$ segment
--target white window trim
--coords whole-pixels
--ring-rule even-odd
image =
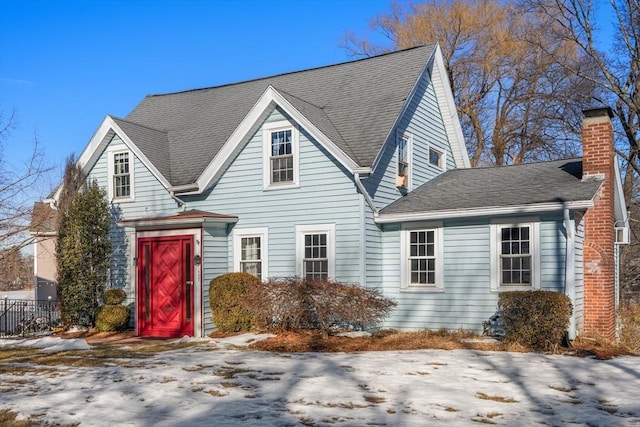
[[[444,151],[432,145],[429,145],[427,153],[427,162],[429,166],[434,168],[438,170],[445,171],[446,169],[447,160],[446,155],[446,151]],[[442,166],[434,165],[431,162],[430,156],[430,152],[431,150],[435,151],[441,154],[441,159]]]
[[[304,268],[303,264],[305,244],[304,235],[312,233],[327,233],[327,247],[328,269],[328,279],[335,279],[335,263],[336,259],[335,254],[335,224],[322,224],[320,225],[295,225],[296,239],[296,275],[299,277],[303,277]]]
[[[260,228],[255,228],[233,229],[233,267],[235,272],[240,272],[241,252],[241,239],[251,237],[261,237],[261,244],[262,280],[266,280],[269,278],[268,263],[268,227],[258,227]]]
[[[490,230],[491,260],[491,290],[497,292],[523,290],[535,290],[540,289],[541,266],[540,259],[540,222],[539,218],[519,218],[513,219],[495,220],[491,222]],[[532,267],[531,270],[531,286],[501,286],[501,268],[500,264],[501,242],[501,229],[505,227],[522,227],[527,226],[531,227],[530,238],[530,247]]]
[[[108,163],[107,180],[108,197],[110,201],[121,202],[129,202],[135,200],[135,162],[133,152],[127,148],[119,147],[109,147],[107,150]],[[130,195],[127,197],[115,197],[115,190],[113,180],[114,156],[121,153],[128,153],[129,163],[130,185]]]
[[[295,188],[299,187],[299,132],[297,127],[288,121],[279,121],[264,124],[262,129],[263,139],[263,190],[275,190],[280,189]],[[293,182],[272,184],[271,181],[271,166],[270,162],[271,146],[271,140],[270,136],[273,131],[291,130],[292,136],[292,150],[294,174],[293,178]]]
[[[421,291],[442,292],[444,289],[444,252],[443,227],[442,222],[430,222],[428,223],[422,223],[407,225],[403,226],[400,232],[400,285],[401,291]],[[435,231],[435,253],[436,261],[435,284],[411,284],[410,262],[409,257],[410,231]]]
[[[397,133],[395,148],[395,176],[399,176],[398,171],[399,156],[398,141],[401,139],[406,139],[407,166],[408,171],[407,178],[407,184],[405,188],[408,190],[412,190],[413,164],[413,134],[408,132]]]

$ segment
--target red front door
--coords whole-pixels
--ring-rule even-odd
[[[193,336],[194,331],[193,320],[193,236],[169,236],[165,237],[138,238],[138,279],[137,306],[138,334],[142,336],[173,337],[180,337],[186,335]]]

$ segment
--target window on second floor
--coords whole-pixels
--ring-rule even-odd
[[[109,182],[108,184],[109,196],[111,200],[126,201],[134,199],[134,181],[133,156],[131,152],[127,150],[113,150],[108,152],[108,178]]]
[[[297,186],[299,173],[298,168],[298,134],[297,129],[288,122],[266,123],[263,129],[263,138],[265,147],[264,180],[264,187],[273,189],[278,188]]]
[[[444,153],[434,148],[430,147],[429,150],[429,164],[436,167],[440,169],[445,169],[444,157]]]
[[[408,188],[411,171],[411,146],[412,140],[409,134],[398,135],[396,146],[397,165],[396,178],[396,187],[403,188]]]

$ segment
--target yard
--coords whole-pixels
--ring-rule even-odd
[[[0,340],[0,424],[9,426],[50,425],[111,426],[212,426],[350,426],[373,425],[402,426],[467,426],[477,423],[503,425],[531,425],[640,426],[640,357],[623,356],[601,361],[591,357],[462,349],[448,350],[410,350],[310,353],[281,353],[258,351],[245,348],[248,343],[265,337],[252,334],[232,337],[201,340],[155,341],[140,344],[89,346],[84,339],[43,338],[29,341]]]

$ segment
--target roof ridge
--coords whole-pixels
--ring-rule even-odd
[[[549,160],[541,160],[533,162],[528,162],[515,164],[497,165],[491,165],[476,167],[463,168],[459,168],[453,169],[458,171],[467,170],[493,169],[500,168],[518,167],[535,165],[548,163],[566,161],[573,161],[582,160],[582,157],[570,157],[566,158],[557,159]]]
[[[300,70],[291,71],[239,81],[219,85],[188,89],[179,91],[146,95],[145,98],[160,97],[208,90],[215,89],[264,80],[278,77],[288,75],[306,72],[316,70],[343,66],[382,57],[427,47],[432,47],[437,43],[426,43],[421,45],[399,50],[387,52],[372,56],[331,64],[308,68]]]

